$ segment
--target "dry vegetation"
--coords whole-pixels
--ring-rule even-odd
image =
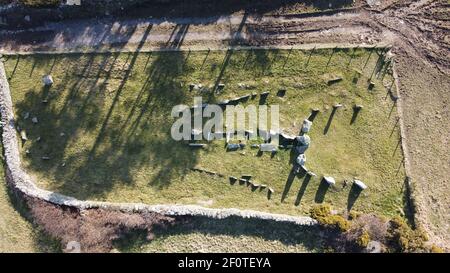
[[[139,214],[127,213],[116,211],[107,211],[98,209],[92,210],[86,210],[81,212],[70,208],[61,207],[39,200],[27,199],[33,219],[42,227],[44,231],[56,238],[60,239],[62,246],[66,246],[71,241],[79,242],[81,247],[81,252],[107,252],[111,250],[113,240],[118,239],[124,233],[134,230],[141,230],[147,232],[147,235],[151,237],[152,228],[156,225],[165,225],[170,224],[174,219],[154,213],[145,213]]]

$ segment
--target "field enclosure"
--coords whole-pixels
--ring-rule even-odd
[[[23,166],[33,176],[40,187],[82,199],[100,200],[118,202],[141,202],[149,204],[197,204],[210,207],[229,207],[298,215],[306,214],[312,205],[323,202],[330,203],[338,210],[354,209],[366,212],[376,212],[388,216],[404,214],[404,172],[394,92],[388,92],[392,85],[392,75],[378,64],[384,49],[300,49],[236,49],[225,51],[161,51],[136,53],[60,54],[14,55],[5,57],[18,126],[27,133],[21,147]],[[320,110],[309,133],[311,145],[307,153],[307,168],[316,173],[317,178],[292,173],[292,154],[290,149],[281,149],[275,154],[260,153],[248,145],[240,151],[226,151],[224,141],[212,141],[203,149],[195,149],[170,137],[170,129],[174,120],[170,115],[173,106],[180,104],[192,105],[194,96],[202,96],[204,101],[211,103],[255,93],[255,98],[242,103],[259,105],[260,92],[271,91],[266,103],[280,105],[281,126],[285,132],[294,135],[298,134],[302,121],[309,116],[313,107]],[[257,189],[238,183],[230,183],[228,176],[239,176],[250,173],[254,180],[275,189],[269,199],[266,190]],[[359,194],[353,193],[352,182],[355,177],[367,183],[368,189]],[[52,75],[55,83],[49,88],[43,87],[41,77],[48,74]],[[321,180],[323,175],[335,177],[336,185],[326,188]],[[196,167],[225,175],[221,177],[192,170]],[[219,93],[213,91],[220,84],[224,84],[223,92]],[[362,105],[364,109],[355,114],[354,105]],[[280,89],[286,90],[285,96],[276,96]],[[343,105],[336,111],[332,111],[335,104]]]

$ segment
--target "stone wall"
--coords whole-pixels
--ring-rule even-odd
[[[4,150],[4,164],[6,179],[10,186],[15,190],[27,196],[40,199],[56,205],[72,207],[80,210],[100,208],[108,210],[118,210],[126,212],[154,212],[170,216],[204,216],[219,219],[233,216],[244,218],[252,218],[282,222],[289,222],[301,225],[314,225],[318,223],[315,220],[309,217],[292,216],[262,212],[250,210],[241,210],[233,208],[223,209],[217,209],[207,208],[196,205],[148,205],[140,203],[116,203],[81,200],[39,188],[30,176],[22,169],[19,151],[19,144],[15,127],[14,113],[10,90],[3,63],[0,61],[0,108],[2,132],[2,139]]]

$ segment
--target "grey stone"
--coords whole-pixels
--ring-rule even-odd
[[[311,141],[309,136],[305,134],[306,135],[298,136],[296,137],[297,143],[298,145],[305,146],[309,146]]]
[[[302,132],[304,133],[308,133],[310,131],[312,124],[312,122],[307,119],[306,118],[303,122],[302,128]]]
[[[33,123],[37,124],[38,122],[38,118],[37,117],[33,117],[32,120]]]
[[[306,158],[305,154],[300,154],[296,159],[296,163],[301,166],[304,166],[306,162]]]
[[[327,84],[330,85],[337,83],[343,80],[342,79],[341,77],[335,77],[333,78],[328,80]]]
[[[241,178],[249,180],[252,178],[252,175],[244,174],[246,175],[242,175]]]
[[[363,190],[367,189],[367,185],[361,181],[356,179],[354,180],[354,184],[358,186],[361,190]]]
[[[28,140],[25,130],[23,130],[20,132],[21,138],[23,141],[27,141]]]
[[[273,144],[267,143],[265,143],[260,145],[260,151],[265,152],[272,152],[277,151],[278,146]]]
[[[197,148],[204,148],[208,145],[205,144],[197,143],[190,143],[188,144],[190,147]]]
[[[234,143],[231,143],[227,144],[227,148],[226,146],[227,151],[233,151],[237,150],[241,148],[241,145],[239,144]]]
[[[325,176],[322,178],[330,185],[335,185],[335,183],[336,183],[334,178],[333,177]]]
[[[382,251],[382,246],[380,242],[376,241],[370,241],[367,246],[366,248],[366,252],[371,253],[381,253]]]
[[[45,75],[42,77],[42,81],[45,86],[50,86],[54,83],[53,79],[51,75]]]

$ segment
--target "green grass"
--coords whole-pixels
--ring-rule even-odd
[[[322,252],[326,243],[318,234],[319,231],[317,227],[299,227],[292,224],[269,222],[264,222],[257,220],[244,220],[236,218],[230,218],[222,220],[214,220],[198,217],[188,223],[180,223],[174,226],[164,229],[158,228],[153,231],[154,239],[147,241],[145,232],[133,232],[115,242],[115,250],[122,252],[223,252],[231,253],[242,252],[256,252],[261,253],[284,252]]]
[[[60,248],[57,242],[46,235],[38,228],[29,221],[30,217],[28,214],[28,210],[22,200],[18,199],[15,195],[10,192],[5,181],[4,176],[3,165],[0,170],[0,253],[7,253],[42,252],[59,252]],[[4,150],[0,144],[0,151]],[[3,158],[0,162],[3,164]]]
[[[18,124],[27,131],[29,139],[21,148],[24,166],[42,187],[79,198],[123,202],[199,204],[212,207],[232,207],[298,215],[305,215],[316,202],[330,202],[336,209],[345,210],[350,202],[355,210],[377,213],[389,216],[403,214],[403,174],[401,149],[398,145],[399,133],[396,124],[397,112],[383,85],[391,82],[391,76],[375,80],[375,89],[367,91],[367,82],[377,59],[377,54],[372,53],[362,76],[357,83],[353,83],[354,69],[362,69],[369,56],[369,50],[337,50],[327,67],[331,50],[317,50],[310,56],[310,51],[280,50],[173,52],[51,55],[11,56],[6,62]],[[319,175],[305,184],[305,177],[291,177],[291,151],[280,151],[273,157],[267,154],[260,156],[248,146],[244,153],[225,151],[223,142],[217,141],[210,144],[206,150],[191,150],[185,143],[173,141],[170,137],[170,128],[174,120],[169,116],[173,105],[182,103],[191,105],[196,91],[189,92],[189,83],[199,83],[209,87],[217,82],[226,83],[224,93],[220,95],[204,94],[202,99],[212,102],[270,89],[269,104],[280,104],[282,128],[293,134],[298,133],[302,120],[308,116],[311,108],[317,107],[322,110],[314,122],[311,133],[312,144],[307,153],[307,167]],[[275,193],[269,201],[265,192],[255,191],[237,183],[231,186],[228,180],[190,171],[191,167],[198,167],[228,175],[252,174],[257,182],[269,185],[275,189]],[[370,187],[357,198],[350,191],[350,185],[344,188],[344,180],[352,180],[356,175]],[[326,191],[320,184],[321,174],[336,177],[337,186]],[[336,114],[326,135],[324,131],[331,112],[331,106],[338,102],[345,104]],[[48,72],[54,76],[55,84],[48,90],[42,87],[41,77]],[[351,125],[352,107],[356,102],[365,107]],[[344,79],[340,82],[328,87],[326,79],[337,74]],[[276,90],[286,88],[288,93],[283,99],[275,96]],[[245,90],[238,87],[238,83],[251,85],[253,89]],[[38,116],[39,124],[31,123],[32,116]],[[25,112],[31,112],[28,119],[23,119]],[[42,160],[41,156],[49,156],[51,160]],[[355,57],[348,67],[351,54]],[[257,99],[248,103],[259,103]]]

